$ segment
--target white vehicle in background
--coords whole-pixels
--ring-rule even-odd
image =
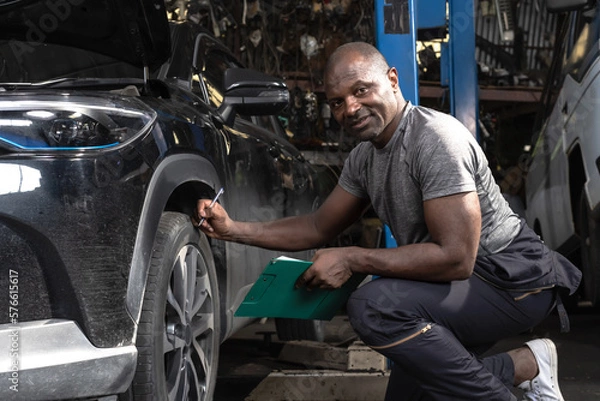
[[[600,107],[600,17],[597,3],[584,0],[547,0],[548,11],[564,13],[563,25],[557,35],[552,67],[549,73],[543,97],[543,113],[540,117],[541,124],[528,168],[526,183],[526,215],[528,222],[549,246],[570,258],[579,266],[583,273],[583,282],[580,288],[581,297],[600,307]]]

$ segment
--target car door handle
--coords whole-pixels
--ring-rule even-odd
[[[568,115],[568,104],[569,103],[565,102],[562,109],[562,112],[564,115]]]

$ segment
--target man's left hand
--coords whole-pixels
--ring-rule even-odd
[[[348,248],[328,248],[317,251],[312,259],[313,263],[297,281],[295,286],[300,287],[305,286],[311,288],[334,289],[339,288],[352,276],[352,272],[348,258]]]

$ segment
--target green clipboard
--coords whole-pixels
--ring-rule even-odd
[[[263,317],[331,320],[345,304],[350,295],[364,279],[367,275],[355,274],[340,288],[331,290],[313,288],[309,290],[303,287],[295,289],[295,281],[313,262],[282,256],[271,260],[235,312],[235,316],[265,318]]]

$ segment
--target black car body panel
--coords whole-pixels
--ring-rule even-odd
[[[0,315],[0,333],[7,342],[12,329],[22,334],[18,360],[12,359],[11,370],[0,371],[0,377],[10,379],[19,369],[39,384],[19,393],[19,399],[40,400],[117,394],[130,388],[136,356],[136,342],[155,238],[162,214],[169,211],[191,216],[198,198],[212,197],[221,186],[226,191],[219,200],[235,220],[265,220],[307,212],[315,209],[331,187],[318,183],[319,174],[280,133],[270,131],[274,112],[288,100],[284,83],[251,71],[235,70],[243,75],[230,85],[236,93],[232,98],[225,89],[224,73],[242,67],[228,50],[199,27],[185,24],[170,24],[171,35],[163,35],[164,9],[153,1],[104,2],[69,1],[70,13],[42,43],[28,43],[36,49],[19,59],[13,40],[27,38],[27,22],[34,13],[19,21],[20,10],[45,10],[46,2],[0,2],[0,23],[11,22],[8,38],[0,41],[0,55],[6,66],[0,77],[0,287],[12,289],[11,297],[0,300],[0,309],[15,313]],[[220,241],[210,241],[221,301],[219,336],[221,342],[250,320],[232,317],[237,306],[274,252]],[[132,13],[139,37],[120,48],[130,53],[123,57],[109,33],[122,33],[122,19],[112,20],[97,42],[84,40],[83,58],[37,71],[47,57],[62,57],[68,48],[51,44],[86,20],[68,22],[84,13],[92,2],[107,18],[115,12]],[[60,355],[61,348],[50,349],[57,334],[78,338],[67,345],[87,359],[81,363],[59,358],[41,367],[35,361],[41,352]],[[265,124],[253,117],[223,113],[223,102],[234,110],[267,114]],[[105,375],[88,377],[84,366],[98,366],[98,358],[106,361]],[[71,376],[90,383],[85,390],[65,386]],[[141,68],[164,61],[161,68],[145,78]],[[0,390],[0,398],[17,394],[6,388]],[[54,365],[50,380],[44,369]],[[253,105],[263,97],[263,108]],[[25,338],[39,338],[34,345]],[[62,44],[76,44],[72,38]]]

